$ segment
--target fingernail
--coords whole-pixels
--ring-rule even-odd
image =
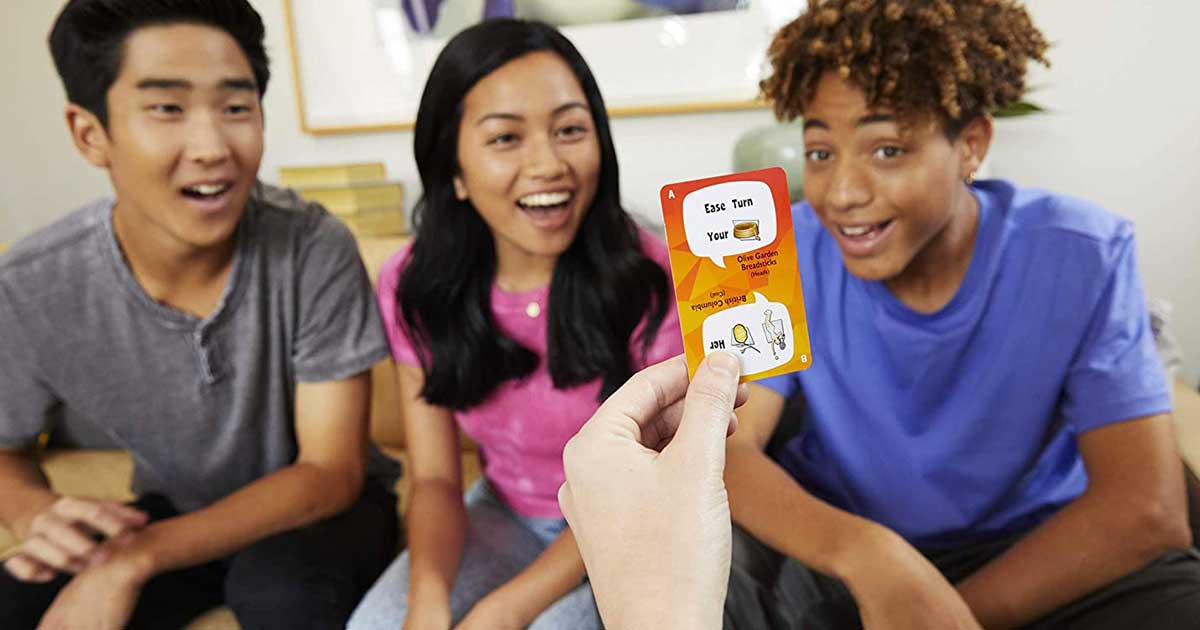
[[[728,375],[736,377],[740,375],[740,364],[737,358],[730,353],[725,351],[718,351],[709,355],[708,360],[709,366],[716,371]]]

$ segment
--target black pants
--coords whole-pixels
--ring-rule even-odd
[[[739,528],[734,527],[734,553],[729,592],[725,608],[725,630],[860,630],[862,626],[854,598],[841,582],[811,570],[792,559],[783,557]],[[1128,630],[1138,628],[1161,630],[1194,630],[1200,627],[1200,554],[1194,550],[1169,552],[1148,566],[1072,603],[1027,626],[1027,630]],[[1015,538],[953,551],[925,554],[952,584],[964,579],[1016,542]]]
[[[244,630],[303,629],[342,629],[362,596],[391,561],[396,552],[398,529],[395,495],[378,482],[369,480],[357,502],[344,512],[326,520],[265,539],[225,559],[153,577],[143,589],[128,628],[154,630],[180,628],[209,609],[228,604]],[[0,627],[4,630],[33,629],[71,576],[63,574],[48,584],[24,584],[0,569]],[[150,515],[152,520],[162,520],[179,514],[162,496],[148,495],[132,504]]]

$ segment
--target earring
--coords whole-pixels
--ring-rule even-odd
[[[975,182],[976,178],[976,171],[971,171],[964,179],[964,183],[969,186]]]

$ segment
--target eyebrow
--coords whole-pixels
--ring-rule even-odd
[[[856,124],[857,128],[871,124],[896,122],[896,119],[894,115],[887,113],[872,113],[874,114],[869,114],[859,119]]]
[[[525,120],[523,116],[511,113],[498,112],[486,114],[479,118],[475,123],[477,126],[488,120],[493,119],[511,120],[518,122],[522,122]],[[568,110],[579,108],[589,112],[589,107],[584,103],[576,101],[572,101],[563,104],[554,109],[551,113],[551,117],[556,117]]]
[[[194,84],[189,80],[174,78],[152,78],[141,79],[137,84],[138,90],[165,89],[182,89],[189,90],[194,88]],[[257,86],[254,80],[245,78],[227,78],[220,81],[219,88],[224,90],[245,91],[257,91]]]
[[[856,127],[862,127],[870,124],[895,122],[896,118],[893,114],[885,113],[873,113],[862,117],[856,122]],[[803,127],[804,130],[813,129],[820,129],[829,130],[828,124],[821,120],[817,119],[805,119]]]

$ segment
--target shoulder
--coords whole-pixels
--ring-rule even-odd
[[[409,241],[402,246],[388,258],[380,269],[378,280],[378,286],[381,292],[385,290],[393,295],[398,284],[399,278],[409,261],[414,241]]]
[[[1122,255],[1134,238],[1134,228],[1132,223],[1095,203],[1079,197],[1035,188],[1020,188],[1008,182],[992,180],[977,183],[976,189],[984,202],[1001,214],[1016,250],[1028,254],[1030,249],[1061,259],[1071,257],[1076,262],[1091,262],[1106,266]]]
[[[247,212],[251,213],[259,235],[258,239],[270,249],[283,248],[298,250],[294,252],[304,258],[314,255],[346,256],[352,254],[357,257],[357,245],[353,235],[347,226],[318,203],[306,200],[293,190],[258,182],[255,187],[248,202]]]
[[[643,253],[649,258],[665,269],[669,270],[670,266],[669,253],[668,248],[664,240],[656,234],[640,226],[637,229],[641,248]]]
[[[255,185],[248,202],[248,211],[254,213],[258,221],[272,228],[289,232],[308,234],[332,234],[349,233],[348,229],[324,208],[321,204],[303,199],[296,191],[271,185],[260,181]]]
[[[810,245],[825,237],[826,233],[811,204],[804,199],[793,204],[791,209],[794,233],[797,243],[803,251],[805,245]]]
[[[81,208],[14,244],[12,248],[0,255],[0,285],[23,293],[38,292],[48,287],[63,287],[65,283],[86,282],[93,275],[82,271],[91,267],[102,259],[106,242],[105,220],[114,201],[105,199]]]

